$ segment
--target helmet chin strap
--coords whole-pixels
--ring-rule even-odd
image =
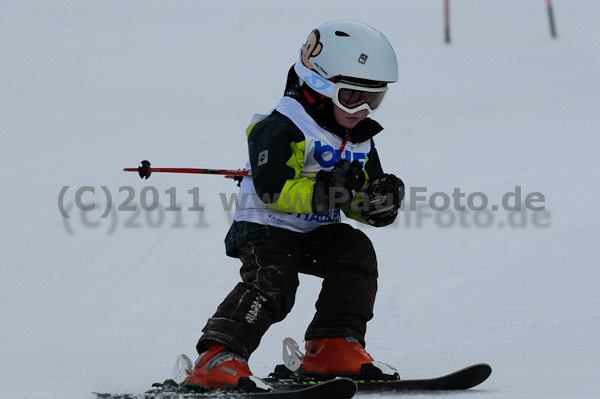
[[[333,103],[331,99],[311,89],[309,85],[299,87],[300,89],[299,95],[301,98],[301,102],[305,104],[305,108],[308,107],[307,111],[319,125],[330,131],[336,135],[343,138],[347,130],[336,121],[333,112]]]

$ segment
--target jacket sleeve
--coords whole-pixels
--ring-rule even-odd
[[[313,213],[312,204],[313,189],[315,182],[300,175],[304,165],[305,138],[302,132],[286,117],[275,111],[270,116],[248,129],[248,145],[251,170],[255,191],[263,203],[278,211],[298,213]]]
[[[371,149],[365,161],[364,171],[366,179],[364,188],[368,185],[369,180],[379,178],[384,174],[376,148],[373,139],[371,139]],[[341,208],[342,210],[347,217],[362,223],[368,224],[362,217],[362,210],[364,199],[364,192],[360,190],[350,203]]]

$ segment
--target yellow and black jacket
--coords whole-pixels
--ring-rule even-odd
[[[323,107],[317,108],[300,97],[285,95],[271,112],[265,115],[256,114],[247,130],[249,157],[247,168],[251,170],[251,177],[243,178],[240,187],[233,224],[226,239],[227,254],[234,256],[237,248],[248,240],[286,234],[290,232],[304,233],[325,225],[341,222],[340,209],[334,209],[326,216],[315,216],[312,206],[314,175],[321,170],[331,170],[335,162],[341,159],[356,160],[362,164],[366,179],[381,177],[383,172],[372,137],[383,129],[378,123],[370,119],[363,120],[355,129],[346,130],[337,125],[324,123],[317,112]],[[341,209],[347,217],[363,222],[359,211],[354,211],[351,203]]]

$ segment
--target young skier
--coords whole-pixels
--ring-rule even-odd
[[[375,361],[365,350],[366,323],[372,318],[378,277],[376,256],[370,239],[359,230],[341,222],[340,211],[351,218],[376,227],[386,226],[394,221],[404,195],[404,185],[399,178],[382,170],[373,139],[383,128],[368,116],[379,108],[389,84],[397,80],[397,62],[393,48],[382,33],[363,23],[348,21],[334,21],[320,26],[311,32],[300,52],[298,62],[290,69],[284,96],[273,110],[264,115],[255,115],[247,131],[251,176],[243,179],[234,220],[225,240],[227,255],[241,259],[241,281],[230,293],[207,322],[197,346],[199,357],[191,374],[184,383],[188,387],[215,388],[243,383],[252,388],[261,388],[261,381],[252,376],[247,361],[270,325],[284,319],[293,306],[300,272],[324,278],[322,289],[316,304],[316,313],[305,334],[306,354],[298,372],[307,375],[359,377],[367,373],[382,378],[400,378],[393,368]]]

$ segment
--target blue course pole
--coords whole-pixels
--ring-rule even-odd
[[[450,0],[444,0],[444,24],[445,42],[449,44],[451,42],[450,29]]]
[[[552,1],[550,0],[546,0],[548,16],[549,20],[551,34],[552,38],[556,38],[557,36],[556,28],[553,9]]]

